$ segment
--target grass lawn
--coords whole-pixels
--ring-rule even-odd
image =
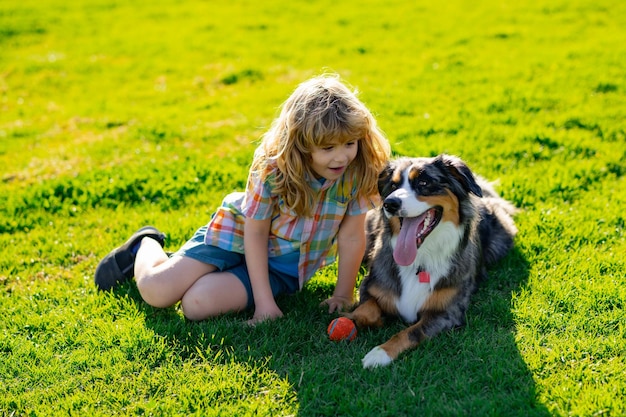
[[[379,1],[344,2],[234,1],[4,0],[0,6],[0,410],[4,416],[107,415],[489,416],[626,416],[626,216],[626,2],[609,0],[441,2]],[[359,90],[399,155],[427,156],[445,152],[461,156],[475,172],[496,181],[499,192],[521,209],[515,250],[493,269],[468,310],[466,328],[442,334],[383,369],[362,370],[360,359],[404,325],[394,320],[383,330],[361,332],[353,343],[329,342],[325,330],[332,317],[317,305],[332,293],[336,267],[325,268],[297,295],[278,299],[286,317],[251,328],[244,325],[250,311],[201,322],[186,321],[178,308],[154,309],[142,302],[132,282],[108,294],[97,293],[92,276],[100,258],[144,224],[153,224],[168,234],[167,250],[175,250],[205,222],[227,192],[243,189],[255,145],[297,83],[325,71],[335,71]]]

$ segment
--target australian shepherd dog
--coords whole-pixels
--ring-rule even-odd
[[[461,159],[447,154],[431,158],[400,158],[390,162],[379,178],[379,189],[383,202],[381,207],[367,214],[367,245],[365,261],[368,271],[359,288],[360,299],[357,308],[345,315],[354,320],[359,327],[377,327],[382,325],[384,316],[396,316],[411,324],[387,341],[371,350],[361,361],[366,368],[389,365],[401,353],[446,330],[462,326],[469,303],[479,281],[487,275],[486,267],[502,259],[513,246],[516,229],[512,217],[516,210],[514,206],[498,196],[490,184],[474,174]]]

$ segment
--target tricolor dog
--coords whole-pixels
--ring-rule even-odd
[[[398,316],[411,325],[371,351],[361,360],[365,368],[389,365],[401,353],[416,346],[443,331],[463,325],[465,312],[479,280],[487,276],[486,267],[500,260],[513,246],[516,229],[512,217],[516,210],[513,205],[498,196],[491,185],[480,177],[475,176],[462,160],[453,156],[442,155],[432,158],[400,158],[390,162],[379,178],[379,190],[384,203],[380,208],[368,213],[367,224],[368,241],[365,260],[368,271],[359,288],[360,298],[359,304],[353,312],[347,314],[360,328],[381,326],[385,315]]]

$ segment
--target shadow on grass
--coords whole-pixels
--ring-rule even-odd
[[[265,367],[289,381],[297,397],[299,416],[336,415],[366,416],[437,415],[468,415],[549,416],[549,411],[537,401],[533,378],[516,346],[514,318],[512,312],[511,295],[525,285],[528,275],[528,265],[520,252],[515,248],[503,261],[490,271],[490,279],[482,284],[467,314],[467,327],[442,334],[414,350],[404,354],[388,367],[371,370],[362,369],[361,358],[373,347],[385,341],[405,325],[400,321],[391,319],[383,329],[361,332],[354,342],[331,342],[326,335],[326,327],[332,318],[318,304],[332,293],[332,286],[312,282],[299,294],[278,299],[280,307],[286,314],[282,319],[251,328],[243,324],[250,313],[234,314],[198,323],[186,322],[175,309],[156,310],[139,301],[140,310],[145,312],[146,322],[156,333],[167,338],[182,356],[192,357],[199,351],[228,353],[216,356],[222,365],[234,360]],[[136,301],[140,299],[134,287],[125,289]]]

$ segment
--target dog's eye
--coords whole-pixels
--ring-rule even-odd
[[[418,186],[423,187],[427,186],[428,184],[429,183],[425,180],[418,180]]]

